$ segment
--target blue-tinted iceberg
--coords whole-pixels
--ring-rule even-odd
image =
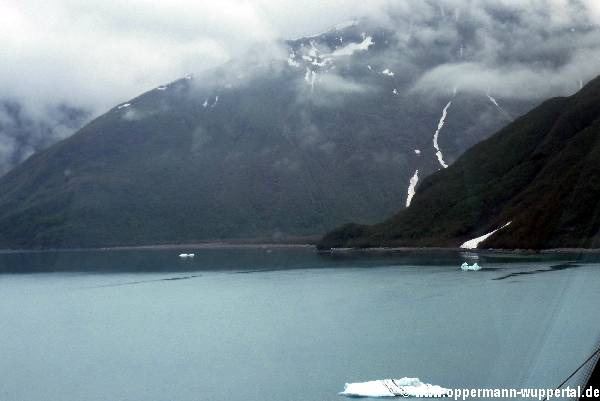
[[[467,264],[469,263],[464,262],[461,266],[461,270],[466,271],[477,271],[481,270],[481,267],[477,264],[479,263],[475,263],[472,265]]]

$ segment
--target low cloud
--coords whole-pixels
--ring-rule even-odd
[[[0,123],[0,165],[8,158],[19,160],[47,143],[72,133],[78,125],[63,123],[63,114],[55,113],[64,106],[86,111],[88,119],[153,88],[190,74],[200,78],[214,67],[229,63],[217,82],[242,85],[251,81],[253,74],[248,65],[262,66],[272,58],[285,60],[281,39],[315,35],[345,20],[364,18],[372,28],[384,28],[393,33],[395,46],[381,58],[381,64],[395,71],[395,78],[418,94],[446,95],[455,88],[471,92],[492,92],[495,96],[533,99],[573,93],[579,86],[600,73],[600,0],[344,0],[306,0],[302,2],[283,0],[108,0],[100,2],[84,2],[77,0],[40,0],[0,1],[0,85],[3,89],[0,103],[9,101],[20,105],[19,115],[31,122],[32,140],[25,146],[9,133],[14,116],[5,117]],[[320,90],[341,97],[368,91],[364,84],[339,75],[318,75]],[[21,149],[18,156],[7,156],[16,148]],[[35,130],[41,124],[52,128]]]

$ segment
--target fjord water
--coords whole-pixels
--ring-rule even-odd
[[[201,400],[302,401],[338,400],[344,383],[386,378],[413,377],[450,388],[477,387],[555,387],[591,353],[600,337],[597,311],[600,304],[600,263],[590,255],[552,255],[466,254],[450,252],[414,252],[362,255],[319,255],[311,249],[229,248],[195,250],[196,258],[181,260],[176,255],[190,249],[0,253],[0,399],[8,401],[110,401],[197,401]],[[477,261],[484,269],[475,273],[459,271],[463,261]]]

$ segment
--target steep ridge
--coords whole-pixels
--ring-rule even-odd
[[[501,130],[495,135],[470,149],[451,166],[424,179],[417,188],[410,207],[381,223],[370,226],[352,224],[344,226],[327,234],[318,245],[322,249],[337,247],[374,247],[431,246],[458,247],[468,240],[498,230],[478,244],[479,248],[539,249],[546,248],[590,248],[599,246],[600,208],[600,78],[596,78],[576,94],[568,98],[555,98],[549,100]]]

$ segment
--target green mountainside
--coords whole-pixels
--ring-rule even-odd
[[[466,241],[500,229],[480,244],[478,248],[532,249],[555,248],[600,248],[600,78],[596,78],[572,97],[550,99],[529,113],[521,117],[488,139],[470,148],[451,166],[428,177],[418,186],[411,206],[379,224],[369,225],[349,224],[327,234],[318,245],[322,249],[341,247],[379,247],[430,246],[457,247]]]
[[[407,198],[408,183],[417,169],[421,178],[441,168],[432,140],[446,103],[452,99],[438,142],[446,163],[451,163],[467,148],[492,133],[507,121],[507,112],[515,117],[530,108],[530,101],[500,99],[502,111],[483,94],[449,92],[442,99],[413,92],[410,87],[422,71],[456,56],[446,51],[445,42],[428,49],[432,57],[416,56],[410,69],[392,56],[423,47],[416,39],[406,44],[388,30],[352,25],[320,35],[286,42],[287,56],[267,63],[242,60],[197,77],[190,76],[152,90],[114,108],[82,128],[76,134],[36,154],[0,178],[0,248],[89,247],[189,242],[194,241],[252,239],[285,241],[304,236],[318,236],[346,222],[374,223],[393,213]]]

